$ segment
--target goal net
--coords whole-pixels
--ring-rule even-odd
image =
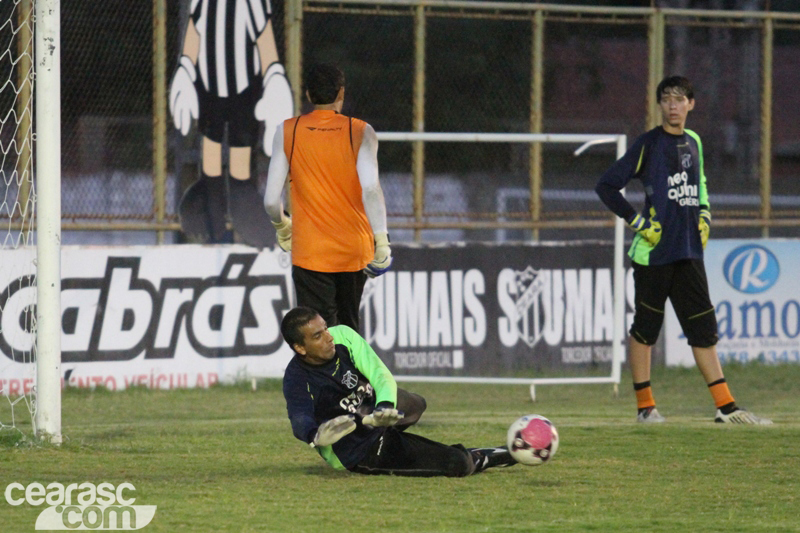
[[[471,354],[470,359],[480,359],[487,364],[478,369],[473,365],[469,370],[463,362],[467,357],[460,348],[452,351],[452,358],[438,366],[460,369],[457,375],[444,375],[436,371],[420,375],[412,369],[433,367],[419,362],[429,363],[428,353],[423,350],[394,351],[395,370],[402,369],[410,373],[399,372],[394,374],[398,381],[418,381],[513,384],[526,384],[531,386],[531,395],[535,395],[535,385],[563,384],[612,383],[616,388],[620,380],[620,370],[624,355],[623,339],[625,314],[623,252],[624,227],[621,219],[615,217],[613,257],[613,268],[600,269],[614,274],[605,278],[602,294],[607,289],[612,302],[611,349],[610,370],[604,376],[595,372],[587,376],[553,376],[519,377],[503,375],[516,364],[517,343],[514,339],[523,338],[531,353],[536,352],[540,360],[546,359],[545,348],[537,343],[546,327],[538,322],[541,318],[540,307],[552,309],[551,321],[557,321],[554,309],[559,306],[555,303],[550,307],[549,301],[555,302],[560,299],[561,290],[555,290],[563,282],[567,290],[575,284],[568,284],[567,274],[579,274],[576,270],[565,272],[563,280],[559,275],[562,271],[536,270],[529,265],[524,272],[509,272],[507,268],[500,273],[488,272],[487,276],[497,275],[497,297],[499,303],[501,293],[507,292],[516,296],[515,304],[511,302],[513,298],[505,298],[502,305],[504,316],[498,320],[498,339],[508,348],[505,361],[498,363],[498,357],[493,361]],[[389,310],[397,304],[397,327],[379,326],[370,342],[375,341],[379,347],[387,349],[393,345],[389,340],[389,329],[407,331],[403,341],[398,341],[398,346],[418,346],[410,340],[408,332],[418,324],[423,324],[413,331],[424,337],[422,330],[425,320],[415,321],[410,326],[405,319],[411,306],[419,314],[425,315],[424,299],[407,295],[416,292],[416,287],[425,279],[420,279],[418,283],[413,283],[406,277],[401,280],[398,275],[396,288],[393,284],[394,276],[390,274],[382,278],[377,285],[367,286],[364,300],[375,300],[370,305],[362,301],[368,332],[372,323],[392,322]],[[544,143],[572,144],[579,148],[573,152],[577,157],[596,144],[615,144],[617,159],[624,154],[627,146],[626,136],[619,134],[532,134],[510,133],[442,133],[420,132],[380,132],[377,137],[381,142],[472,143],[520,143],[529,144]],[[444,272],[432,273],[431,290],[441,297],[448,283]],[[439,316],[441,308],[446,308],[449,304],[444,297],[430,298],[440,303],[432,304],[430,314]],[[582,289],[590,286],[591,270],[585,269],[580,271]],[[557,265],[565,264],[562,259],[547,259]],[[581,323],[589,324],[591,319],[585,320],[582,312]],[[467,281],[450,282],[456,286],[460,286]],[[461,305],[457,302],[452,304],[454,309],[460,309]],[[575,298],[568,296],[567,308]],[[548,284],[549,274],[553,275],[552,284]],[[477,249],[473,253],[480,255],[484,253]],[[492,258],[486,265],[496,263]],[[459,294],[458,290],[452,288],[453,294]],[[453,317],[453,324],[461,321]],[[454,346],[464,343],[452,341]],[[472,258],[460,257],[465,262]],[[424,340],[419,346],[428,346]],[[424,263],[423,256],[416,259]],[[437,250],[431,250],[429,254],[435,254]],[[441,346],[450,344],[450,339]],[[531,313],[536,317],[531,321]],[[586,307],[582,304],[573,307]],[[459,273],[455,273],[459,281]]]
[[[59,4],[57,0],[11,0],[0,2],[0,171],[0,218],[2,241],[0,252],[0,381],[0,435],[34,434],[54,442],[60,442],[60,146],[60,77]],[[23,378],[7,370],[21,364],[28,368]]]

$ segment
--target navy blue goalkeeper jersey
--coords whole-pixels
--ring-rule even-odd
[[[288,414],[295,437],[307,443],[312,442],[319,426],[326,421],[345,414],[356,414],[357,429],[331,446],[317,447],[318,453],[332,466],[338,469],[351,468],[365,458],[370,448],[384,432],[386,428],[373,428],[361,424],[361,417],[371,412],[378,403],[389,402],[396,407],[397,393],[396,382],[387,368],[367,342],[358,333],[346,326],[340,325],[329,328],[335,342],[335,354],[332,360],[322,365],[310,365],[295,355],[286,368],[283,380],[283,391],[287,404]]]
[[[642,183],[646,197],[641,216],[650,217],[650,208],[655,208],[656,216],[662,226],[662,237],[654,248],[637,233],[634,238],[628,254],[634,262],[644,265],[664,265],[684,259],[703,259],[703,249],[698,227],[700,208],[709,209],[709,205],[703,163],[703,151],[700,137],[689,129],[680,135],[669,134],[659,126],[638,137],[624,156],[613,164],[598,183],[596,190],[602,201],[617,215],[629,222],[636,215],[636,211],[619,192],[633,179],[639,179]]]

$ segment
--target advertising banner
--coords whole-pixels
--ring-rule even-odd
[[[185,245],[152,247],[64,247],[62,251],[62,373],[66,384],[81,386],[102,386],[116,391],[133,385],[154,388],[189,388],[254,376],[281,375],[292,354],[280,336],[279,325],[284,312],[290,307],[291,285],[288,255],[267,250],[258,253],[252,248],[236,246],[221,247]],[[19,363],[30,359],[33,337],[24,319],[25,311],[35,307],[35,288],[21,278],[0,278],[2,289],[0,296],[0,388],[10,394],[27,391],[33,384],[32,365]],[[30,254],[23,251],[6,251],[0,254],[1,264],[30,261]],[[22,276],[21,266],[7,270]]]
[[[715,305],[719,331],[718,354],[723,363],[757,361],[768,363],[800,362],[800,286],[796,277],[800,271],[800,240],[764,239],[736,240],[710,240],[705,253],[705,263],[711,298]],[[666,361],[668,365],[692,366],[695,362],[672,309],[667,312],[666,335]]]
[[[613,321],[613,245],[597,243],[560,243],[552,245],[507,245],[471,244],[460,246],[405,248],[398,252],[393,270],[375,280],[368,286],[362,299],[362,331],[389,368],[398,375],[486,376],[499,377],[562,375],[579,367],[584,375],[587,367],[610,362]]]
[[[531,245],[500,245],[396,246],[393,270],[367,283],[362,301],[361,332],[396,375],[503,377],[544,377],[568,375],[609,375],[613,323],[612,244],[590,242]],[[64,247],[62,251],[62,371],[65,384],[120,389],[133,385],[157,388],[198,387],[256,377],[280,377],[292,354],[280,335],[279,326],[284,313],[294,305],[290,257],[278,249],[259,252],[249,247],[180,245],[147,247]],[[33,365],[22,363],[30,360],[34,340],[30,325],[31,312],[35,307],[35,285],[25,279],[32,265],[30,250],[0,252],[0,258],[7,267],[0,274],[0,389],[10,394],[28,391],[33,383]],[[626,322],[630,323],[630,300]]]

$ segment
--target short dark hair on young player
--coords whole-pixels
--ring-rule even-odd
[[[307,307],[296,307],[288,312],[284,317],[281,323],[281,333],[284,339],[294,351],[294,344],[304,345],[304,337],[300,329],[307,324],[317,316],[319,316],[319,312]]]
[[[669,92],[673,89],[678,89],[678,92],[684,94],[689,99],[693,99],[694,97],[693,87],[691,83],[687,78],[680,76],[670,76],[662,80],[657,87],[656,94],[657,100],[660,100],[662,96],[665,92]]]
[[[344,73],[334,65],[326,63],[319,63],[312,66],[306,74],[305,84],[309,95],[310,101],[315,105],[321,105],[330,104],[334,102],[340,89],[344,86],[345,80]]]

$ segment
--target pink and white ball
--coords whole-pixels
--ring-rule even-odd
[[[515,421],[509,428],[507,436],[507,443],[509,451],[514,459],[519,463],[532,466],[540,465],[550,460],[557,451],[559,443],[559,435],[554,425],[545,417],[533,414],[524,416]]]

